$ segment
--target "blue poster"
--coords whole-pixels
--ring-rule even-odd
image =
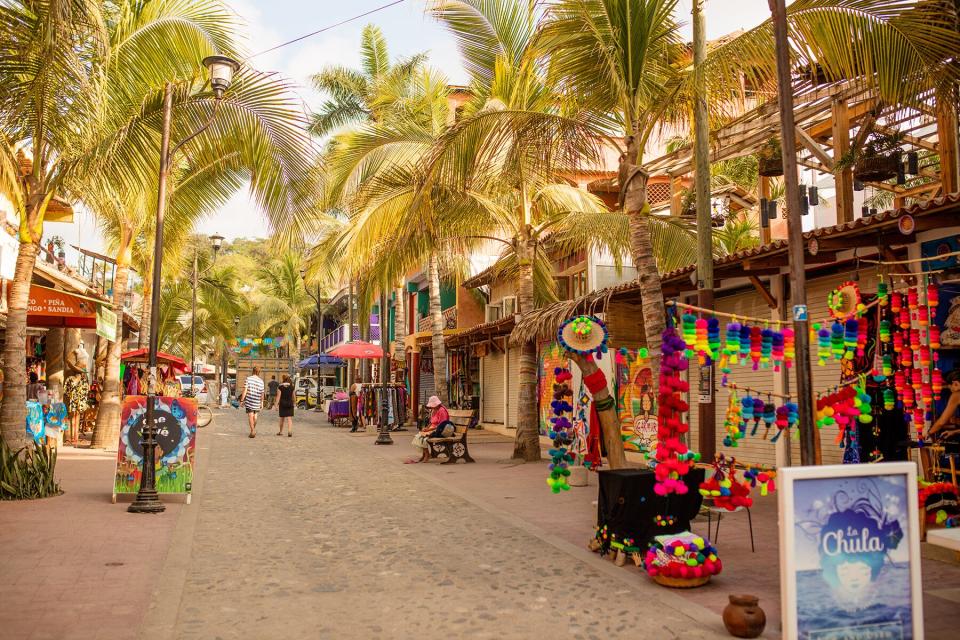
[[[807,640],[912,640],[914,636],[910,558],[908,475],[890,474],[824,478],[797,478],[794,485],[794,547],[796,608],[798,639]]]

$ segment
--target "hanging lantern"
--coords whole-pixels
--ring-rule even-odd
[[[831,328],[831,352],[834,359],[838,360],[842,359],[844,352],[844,326],[838,321],[834,321]]]
[[[882,343],[889,343],[891,339],[891,326],[889,320],[884,319],[880,321],[879,326],[879,336]]]
[[[892,389],[886,388],[883,392],[883,405],[885,410],[891,410],[895,408],[895,404],[896,396]]]
[[[938,288],[936,284],[932,282],[929,282],[926,289],[927,295],[927,305],[933,308],[937,307],[939,303],[939,295]]]
[[[929,337],[930,347],[935,350],[940,349],[940,328],[935,324],[931,324],[929,328]]]
[[[907,293],[908,307],[911,311],[916,310],[919,303],[919,297],[918,292],[916,287],[909,288]]]
[[[879,306],[886,306],[889,301],[888,287],[885,281],[881,280],[880,281],[877,286],[877,298]]]
[[[902,307],[902,293],[894,291],[890,295],[890,308],[891,312],[898,315]]]
[[[763,366],[767,367],[771,361],[773,345],[773,331],[768,328],[764,328],[761,332],[761,356],[760,361]]]
[[[920,305],[917,310],[917,322],[920,327],[927,327],[929,324],[929,311],[927,305]]]
[[[943,387],[943,378],[940,369],[934,368],[931,373],[931,387],[935,400],[939,401],[940,400]]]
[[[831,332],[827,329],[818,323],[813,326],[815,327],[817,334],[817,346],[818,364],[821,366],[825,366],[826,362],[831,356]]]

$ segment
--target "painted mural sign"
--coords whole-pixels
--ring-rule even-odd
[[[638,350],[620,349],[615,352],[616,372],[616,387],[617,409],[621,424],[621,436],[624,442],[624,448],[628,451],[649,452],[655,448],[657,432],[657,413],[652,372],[647,360],[638,357]]]
[[[784,468],[780,472],[780,517],[781,592],[784,638],[804,640],[918,640],[923,639],[918,522],[916,466],[910,462],[869,465],[842,465]]]
[[[158,493],[186,494],[189,498],[192,488],[195,459],[197,404],[196,398],[186,398],[162,396],[156,399],[155,416],[157,428],[156,439],[158,447],[156,458],[156,486]],[[124,399],[121,412],[121,429],[113,494],[136,494],[143,468],[143,429],[145,424],[147,396],[131,395]]]
[[[545,344],[540,350],[539,403],[539,429],[542,436],[549,432],[550,418],[554,416],[551,404],[553,400],[553,387],[556,381],[555,369],[560,368],[569,368],[570,362],[563,349],[556,343]]]

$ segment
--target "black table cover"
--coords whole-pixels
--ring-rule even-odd
[[[599,528],[608,527],[608,531],[618,542],[631,537],[637,547],[644,551],[655,536],[690,530],[690,521],[698,512],[702,502],[698,486],[704,481],[705,473],[703,468],[694,468],[685,476],[685,482],[689,489],[687,494],[681,495],[671,494],[665,497],[657,495],[653,490],[655,479],[653,471],[636,469],[599,470],[599,489],[597,522]],[[674,517],[674,524],[666,526],[658,526],[654,520],[657,514]]]

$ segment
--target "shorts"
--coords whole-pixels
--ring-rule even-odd
[[[249,414],[258,414],[260,411],[260,409],[257,409],[245,408],[246,413]]]

